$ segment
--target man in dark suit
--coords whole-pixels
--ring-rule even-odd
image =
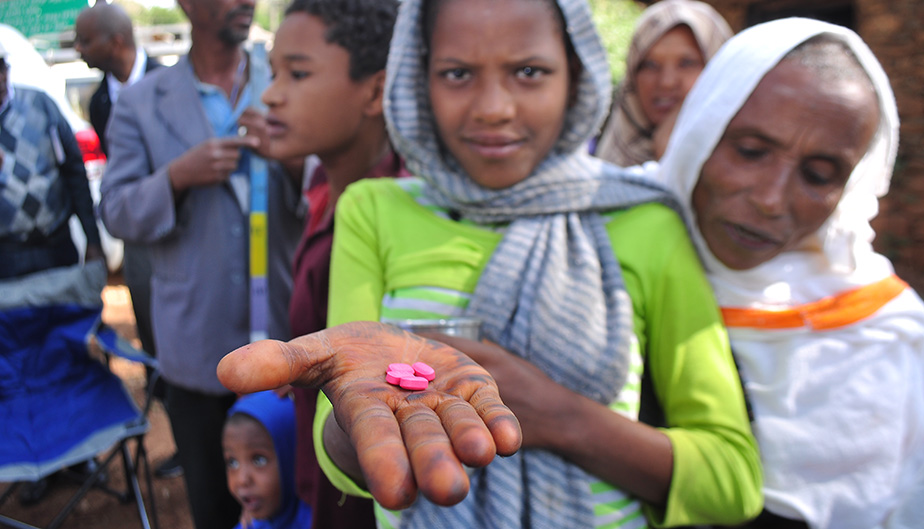
[[[112,107],[122,90],[138,81],[147,73],[163,65],[149,57],[143,49],[136,45],[131,19],[120,6],[100,1],[80,13],[75,23],[75,48],[87,65],[102,71],[105,75],[91,98],[89,107],[90,121],[98,136],[103,153],[109,155],[106,131]],[[126,242],[124,246],[123,275],[131,295],[138,333],[143,349],[152,355],[156,355],[150,313],[150,288],[151,272],[149,250],[146,246]],[[175,454],[156,467],[155,474],[159,477],[174,477],[182,474],[182,469]],[[154,395],[162,400],[165,394],[164,381],[158,380]]]
[[[89,109],[91,123],[99,137],[103,151],[108,155],[108,145],[105,132],[112,106],[118,98],[121,89],[133,84],[148,72],[161,66],[156,60],[149,58],[144,50],[136,45],[131,20],[121,6],[98,1],[94,6],[83,10],[76,19],[74,47],[88,66],[99,69],[104,73],[104,77],[95,93],[91,97]]]

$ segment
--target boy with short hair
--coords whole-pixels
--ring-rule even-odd
[[[294,337],[326,328],[327,306],[334,210],[337,200],[348,184],[364,178],[406,175],[403,164],[391,148],[382,111],[386,59],[398,7],[398,0],[293,0],[276,35],[270,59],[274,80],[262,96],[266,105],[270,154],[276,159],[288,159],[316,155],[322,163],[314,173],[308,193],[311,212],[294,260],[294,281],[290,309],[290,324]],[[375,528],[371,501],[355,497],[346,497],[328,481],[317,465],[311,433],[318,390],[294,388],[299,439],[296,452],[296,481],[299,494],[314,510],[313,527],[336,528]]]

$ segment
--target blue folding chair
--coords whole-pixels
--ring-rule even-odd
[[[20,482],[35,481],[76,464],[95,459],[99,463],[65,505],[44,528],[58,528],[81,499],[93,489],[100,489],[126,502],[135,501],[143,529],[158,528],[149,465],[143,439],[149,428],[150,390],[141,409],[127,391],[121,379],[108,369],[108,358],[116,356],[139,362],[156,370],[156,361],[120,337],[101,321],[102,303],[100,295],[107,273],[103,262],[60,268],[0,282],[0,422],[3,432],[0,436],[0,482],[11,483],[0,496],[0,507],[10,498]],[[120,455],[126,480],[125,491],[111,489],[100,477]],[[0,514],[0,526],[38,529],[33,526]],[[139,476],[142,470],[146,478],[149,509],[142,493]],[[105,362],[91,356],[91,349],[105,353]]]

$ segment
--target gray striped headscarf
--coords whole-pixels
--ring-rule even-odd
[[[509,223],[503,239],[488,264],[469,305],[469,314],[484,319],[486,337],[535,364],[555,381],[604,405],[613,401],[625,383],[633,331],[632,306],[600,213],[654,201],[674,204],[667,192],[652,180],[639,177],[586,154],[586,142],[598,131],[608,109],[611,88],[610,69],[585,0],[558,0],[570,38],[583,65],[576,103],[570,108],[561,137],[550,154],[525,181],[504,189],[490,190],[475,183],[439,143],[428,98],[426,73],[423,62],[422,0],[402,0],[387,66],[385,113],[392,141],[412,172],[426,180],[425,195],[434,202],[478,223]],[[463,502],[451,508],[438,507],[421,498],[402,515],[402,527],[591,527],[593,518],[589,484],[597,480],[554,453],[526,448],[510,458],[500,458],[472,475],[472,490]]]

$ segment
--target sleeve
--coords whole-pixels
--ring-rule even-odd
[[[361,182],[348,187],[338,201],[335,213],[335,226],[332,252],[328,315],[328,325],[332,326],[353,321],[378,321],[384,292],[384,271],[378,251],[374,194],[361,192],[368,187]],[[331,403],[322,391],[319,395],[313,430],[314,444],[319,465],[333,485],[347,494],[370,498],[370,494],[358,485],[332,462],[324,449],[323,438],[323,429],[328,417],[333,412]]]
[[[126,90],[114,105],[107,132],[110,152],[101,185],[100,216],[108,231],[115,237],[137,243],[149,243],[157,241],[169,235],[175,230],[177,221],[175,200],[168,174],[168,162],[156,167],[144,133],[143,108],[151,104],[142,100],[147,93],[136,90]],[[167,142],[177,141],[166,137],[161,140]]]
[[[43,97],[47,111],[51,116],[54,124],[53,128],[48,132],[54,135],[52,139],[56,150],[60,146],[63,156],[59,163],[59,170],[73,202],[73,210],[79,220],[86,237],[88,246],[101,246],[101,240],[95,217],[93,202],[82,154],[73,131],[52,100],[47,97]]]
[[[630,230],[633,235],[657,233],[659,242],[656,246],[639,238],[646,265],[636,267],[640,294],[644,302],[646,361],[657,398],[663,410],[668,427],[662,430],[670,439],[674,452],[674,468],[667,504],[662,508],[646,507],[649,520],[657,527],[702,524],[737,524],[757,515],[762,507],[762,472],[757,445],[750,428],[742,388],[719,311],[710,286],[683,225],[679,217],[656,205],[663,213],[647,219],[644,228]]]
[[[382,228],[375,219],[384,217],[376,214],[377,194],[365,190],[373,190],[372,185],[364,181],[349,186],[337,202],[335,214],[335,227],[331,261],[330,293],[328,311],[328,325],[332,326],[353,321],[379,321],[385,286],[383,261],[380,256],[378,230]],[[383,186],[377,185],[374,189],[379,191]]]

